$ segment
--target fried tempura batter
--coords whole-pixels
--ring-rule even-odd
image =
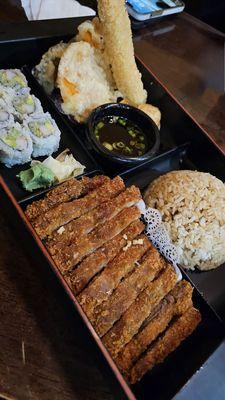
[[[39,83],[43,87],[47,94],[51,94],[55,86],[55,82],[56,80],[59,61],[68,45],[67,43],[60,42],[54,46],[50,47],[48,51],[43,55],[39,64],[35,67],[33,72]]]
[[[92,110],[98,106],[107,103],[117,101],[118,94],[112,86],[109,77],[109,73],[106,65],[103,66],[102,52],[92,47],[89,43],[80,41],[82,42],[71,43],[64,52],[59,64],[57,83],[60,90],[63,101],[62,108],[65,113],[73,116],[78,122],[82,122],[86,120]]]
[[[125,6],[125,0],[98,0],[98,12],[102,25],[105,49],[109,62],[112,68],[113,75],[118,89],[133,105],[138,105],[146,102],[147,94],[143,87],[140,73],[135,62],[134,51],[130,21]]]
[[[94,47],[102,51],[104,51],[104,42],[103,37],[102,26],[98,17],[96,17],[91,20],[87,20],[82,23],[78,26],[78,33],[76,37],[76,41],[83,41],[87,42]]]
[[[142,104],[138,106],[138,108],[147,114],[155,123],[160,130],[161,113],[160,110],[156,107],[150,104]]]

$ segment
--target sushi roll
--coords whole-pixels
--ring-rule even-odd
[[[42,113],[44,114],[37,115],[33,117],[28,117],[24,122],[29,129],[31,138],[33,142],[33,157],[43,156],[48,155],[46,156],[50,155],[58,150],[60,139],[61,134],[55,122],[49,113]]]
[[[9,106],[0,98],[0,130],[7,127],[7,126],[11,126],[15,121],[14,122],[14,118]]]
[[[14,88],[15,90],[19,90],[23,88],[27,88],[28,86],[27,80],[26,79],[23,73],[18,69],[5,69],[7,70],[1,69],[0,72],[0,84],[6,87]]]
[[[26,116],[34,116],[32,115],[43,113],[43,110],[40,101],[33,95],[31,95],[28,91],[20,94],[15,95],[12,100],[12,104],[16,112],[16,115],[18,119],[22,122]]]
[[[1,103],[3,102],[9,106],[12,104],[12,100],[15,95],[15,91],[13,89],[4,87],[0,83],[0,99]]]
[[[23,164],[30,161],[33,148],[32,141],[28,133],[19,123],[15,123],[11,126],[7,127],[0,130],[0,161],[6,165],[7,167],[11,167],[17,164]]]

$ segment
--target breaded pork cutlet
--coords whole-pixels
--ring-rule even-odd
[[[158,274],[166,265],[166,263],[157,250],[152,247],[139,262],[136,269],[126,279],[121,282],[117,288],[107,300],[95,309],[95,318],[94,327],[101,338],[104,335],[130,306],[134,302],[137,297]]]
[[[183,314],[188,309],[192,306],[192,295],[193,289],[187,281],[183,280],[175,286],[175,287],[156,307],[144,323],[136,336],[124,347],[115,360],[115,361],[121,372],[127,375],[131,367],[146,350],[149,345],[166,329],[173,317]]]
[[[56,265],[64,277],[99,336],[120,370],[130,383],[134,383],[156,364],[162,362],[197,326],[201,318],[199,312],[192,307],[192,286],[185,281],[177,282],[177,275],[174,267],[161,256],[143,232],[145,226],[140,219],[141,213],[137,203],[141,198],[139,190],[133,186],[127,189],[120,177],[112,179],[97,177],[92,179],[86,178],[80,181],[71,180],[72,190],[68,182],[56,188],[42,200],[29,207],[27,213],[37,231],[45,240],[45,244],[51,253]],[[37,213],[39,207],[40,217]]]
[[[125,247],[128,241],[132,241],[137,236],[143,232],[145,226],[140,220],[136,220],[138,221],[133,222],[125,229],[111,240],[106,243],[100,248],[96,251],[84,259],[78,267],[69,274],[65,276],[72,290],[76,295],[80,293],[86,286],[92,278],[104,268],[109,262],[113,260],[123,247]]]
[[[120,177],[117,177],[112,180],[105,183],[96,189],[90,192],[85,196],[79,199],[72,200],[72,201],[60,204],[34,220],[33,225],[39,236],[43,239],[49,235],[55,230],[71,221],[71,220],[79,217],[84,214],[93,209],[103,202],[117,195],[125,189],[125,185]]]
[[[46,242],[46,246],[52,255],[64,248],[64,247],[76,242],[76,238],[80,238],[91,231],[99,225],[104,223],[108,220],[114,217],[121,211],[126,208],[130,207],[136,203],[141,199],[141,195],[139,189],[134,186],[130,187],[116,197],[110,200],[105,203],[101,203],[99,206],[77,219],[73,220],[69,223],[63,227],[63,233],[61,230],[55,231],[53,233]]]
[[[159,277],[149,284],[145,290],[140,294],[136,300],[128,309],[103,338],[103,342],[114,359],[122,349],[137,333],[142,324],[156,306],[169,292],[176,285],[177,277],[173,267],[169,263],[166,268],[159,276]]]
[[[53,259],[57,266],[63,274],[75,267],[82,259],[90,254],[95,251],[121,232],[132,222],[140,218],[140,211],[136,206],[132,206],[123,210],[117,215],[113,218],[106,223],[108,224],[102,224],[87,235],[78,239],[74,245],[72,244],[54,255]]]
[[[79,180],[73,178],[57,186],[48,192],[43,199],[34,202],[28,206],[25,212],[26,215],[29,220],[32,221],[36,218],[62,202],[67,202],[85,195],[89,192],[104,184],[105,183],[110,181],[109,177],[99,175],[92,178],[84,177]]]
[[[146,372],[152,369],[155,365],[163,362],[165,358],[179,346],[181,342],[189,336],[195,329],[201,320],[201,316],[198,310],[197,310],[192,307],[187,310],[187,311],[174,321],[171,325],[166,331],[153,345],[137,362],[131,370],[130,377],[129,381],[133,384],[140,380]]]
[[[103,301],[107,300],[108,296],[114,291],[119,284],[121,280],[129,274],[135,267],[135,263],[148,251],[151,246],[149,241],[144,234],[138,237],[140,244],[131,245],[127,251],[123,249],[119,255],[109,264],[107,266],[95,280],[78,296],[78,300],[82,306],[82,307],[89,318],[93,323],[95,321],[94,310],[96,306],[100,305]]]

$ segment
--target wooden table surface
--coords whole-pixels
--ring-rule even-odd
[[[96,361],[96,354],[83,333],[83,329],[68,300],[55,280],[47,280],[40,274],[34,261],[26,255],[17,235],[9,225],[8,220],[1,209],[0,214],[0,319],[0,398],[14,400],[85,400],[100,399],[109,400],[114,398],[101,370]],[[135,42],[135,50],[158,77],[207,131],[225,153],[224,76],[224,36],[185,14],[159,23],[136,33]],[[15,18],[19,20],[25,18],[22,12],[15,8]],[[0,9],[0,19],[7,15],[7,7]],[[192,398],[190,394],[182,399],[197,400],[202,396]],[[0,0],[0,5],[6,4],[4,0]]]
[[[225,39],[225,35],[219,32],[193,17],[183,12],[179,17],[162,21],[149,28],[142,30],[136,35],[135,42],[135,51],[161,82],[190,114],[220,149],[225,155]]]

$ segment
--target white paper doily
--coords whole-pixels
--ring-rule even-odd
[[[147,236],[152,243],[167,260],[173,265],[176,272],[178,281],[182,280],[182,275],[180,270],[178,266],[179,261],[179,257],[178,252],[176,248],[172,243],[169,235],[162,220],[161,214],[158,210],[151,208],[147,208],[143,200],[142,200],[137,203],[138,207],[146,224],[145,232]]]

